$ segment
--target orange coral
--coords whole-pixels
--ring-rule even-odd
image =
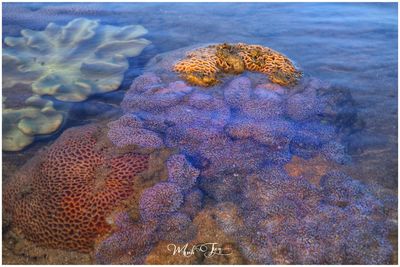
[[[216,64],[218,57],[214,54],[216,54],[214,46],[210,46],[205,48],[200,48],[190,52],[187,54],[187,58],[179,62],[174,66],[174,70],[183,74],[185,79],[190,83],[206,87],[215,84],[217,81],[217,74],[219,70]]]
[[[205,47],[196,49],[188,53],[186,58],[176,63],[174,67],[174,71],[179,72],[184,79],[193,84],[206,87],[218,83],[220,76],[224,73],[239,74],[246,70],[250,71],[263,73],[267,75],[272,82],[285,86],[295,85],[302,74],[287,57],[269,48],[258,45],[251,45],[239,43],[237,44],[226,44],[212,45]]]
[[[148,168],[149,156],[132,153],[116,156],[108,156],[104,150],[97,149],[95,133],[99,130],[94,124],[80,128],[68,129],[48,150],[41,153],[19,171],[17,175],[6,187],[3,198],[6,213],[11,215],[14,227],[24,234],[26,238],[43,246],[89,252],[92,248],[96,238],[103,235],[109,231],[110,227],[104,218],[120,204],[131,196],[137,175]]]

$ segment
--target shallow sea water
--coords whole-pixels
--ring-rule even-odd
[[[239,42],[258,44],[270,47],[284,54],[294,61],[306,74],[330,83],[337,87],[349,89],[354,99],[360,121],[358,129],[344,140],[354,163],[347,170],[352,177],[368,183],[377,183],[397,194],[397,171],[398,167],[397,134],[397,99],[398,95],[397,44],[397,4],[391,3],[378,4],[374,3],[287,3],[283,4],[273,3],[232,4],[228,3],[121,3],[117,4],[75,3],[62,4],[48,3],[5,3],[3,7],[3,43],[6,36],[19,36],[21,29],[43,30],[49,22],[64,24],[75,18],[100,19],[101,23],[120,26],[131,24],[141,24],[150,32],[143,37],[153,42],[137,57],[130,59],[130,66],[118,91],[92,97],[84,102],[74,104],[67,122],[57,134],[38,141],[21,152],[3,152],[3,182],[11,178],[14,172],[41,147],[50,143],[69,127],[107,119],[119,114],[118,105],[133,79],[141,74],[146,63],[155,55],[188,46],[206,43]],[[18,99],[18,92],[2,92]]]

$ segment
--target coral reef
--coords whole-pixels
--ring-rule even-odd
[[[7,99],[4,104],[8,111],[8,118],[3,126],[8,130],[3,139],[3,149],[9,151],[21,150],[33,141],[35,135],[50,134],[60,127],[65,109],[56,111],[52,106],[54,99],[65,102],[74,102],[86,100],[90,95],[112,91],[118,88],[128,67],[127,57],[137,56],[150,42],[140,37],[148,32],[140,25],[133,25],[122,27],[107,25],[102,25],[97,21],[80,18],[70,21],[67,25],[62,26],[51,23],[42,31],[36,31],[25,29],[21,31],[21,37],[7,37],[3,40],[5,45],[2,57],[4,69],[2,87],[5,95],[22,87],[28,87],[31,91],[31,97],[18,107],[8,107]],[[40,97],[45,95],[53,98],[49,100],[45,100]],[[28,111],[32,109],[32,115],[27,115]]]
[[[340,141],[354,122],[354,115],[348,114],[353,119],[343,120],[343,114],[352,110],[348,94],[341,93],[314,79],[304,79],[289,90],[264,80],[258,82],[259,76],[247,73],[205,91],[196,87],[172,106],[144,108],[148,115],[143,121],[150,118],[158,120],[160,133],[165,136],[165,146],[176,149],[194,166],[201,171],[196,184],[201,191],[194,189],[199,194],[193,196],[182,191],[184,202],[194,199],[199,202],[205,196],[208,209],[213,209],[218,227],[233,240],[244,259],[249,263],[264,264],[278,263],[282,264],[349,263],[388,263],[392,252],[388,238],[387,223],[382,202],[371,193],[369,187],[347,176],[335,175],[330,171],[349,163],[344,145]],[[161,69],[172,65],[172,55],[165,55],[150,63],[148,69],[156,86],[175,81],[173,75],[162,74]],[[203,262],[198,258],[184,260],[180,258],[169,259],[162,249],[168,244],[161,240],[145,261],[151,263],[170,262],[188,263]],[[219,69],[208,65],[213,56],[211,47],[197,49],[190,55],[198,60],[202,53],[207,55],[200,59],[208,61],[197,67],[208,66],[210,76],[217,75]],[[168,216],[191,210],[184,203],[178,210],[163,216],[162,221],[179,220]],[[232,65],[226,67],[228,72],[241,72],[241,66],[232,61]],[[135,91],[130,89],[128,102],[141,91],[140,86],[135,82]],[[197,208],[184,220],[189,224],[189,218],[196,220],[196,213],[201,214]],[[374,236],[371,240],[363,239],[368,231]],[[140,117],[141,110],[126,109]],[[175,242],[192,242],[176,237]],[[154,253],[161,253],[161,259],[157,259]],[[321,220],[326,226],[316,227]],[[142,88],[150,88],[150,84],[143,84]],[[192,180],[185,178],[188,187]],[[375,257],[365,256],[370,251]],[[340,218],[340,223],[335,224],[336,218]],[[178,52],[171,52],[177,58]],[[175,155],[169,159],[181,158]],[[335,235],[335,240],[327,238]],[[161,232],[167,232],[163,227]],[[143,81],[145,77],[137,79]]]
[[[110,228],[105,219],[106,215],[132,195],[135,182],[138,174],[148,169],[149,156],[132,153],[113,156],[97,149],[97,140],[95,136],[99,130],[98,126],[90,125],[81,128],[70,128],[47,150],[38,155],[20,170],[16,176],[5,187],[3,201],[6,214],[11,215],[13,227],[21,231],[26,238],[44,246],[58,248],[71,249],[84,252],[91,251],[95,238],[108,232]]]
[[[239,74],[246,70],[255,72],[259,72],[267,75],[271,82],[286,86],[290,86],[297,83],[302,74],[287,57],[269,48],[258,45],[251,45],[242,43],[234,44],[228,44],[224,44],[212,45],[196,49],[187,53],[186,57],[175,64],[174,71],[179,72],[184,79],[192,84],[205,87],[211,86],[217,84],[222,74],[226,73]]]
[[[177,105],[187,93],[189,93],[192,89],[183,82],[179,81],[167,84],[161,83],[160,79],[152,73],[146,73],[134,81],[124,98],[121,104],[122,109],[126,112],[137,112],[140,114],[144,112],[158,113],[164,111],[169,107]]]
[[[158,56],[145,68],[145,73],[134,81],[121,104],[124,115],[109,123],[102,133],[106,144],[110,145],[112,153],[97,142],[97,149],[91,154],[75,152],[69,159],[80,162],[79,157],[84,158],[88,168],[94,172],[93,162],[106,164],[92,155],[106,153],[108,163],[118,160],[115,168],[127,170],[125,162],[146,156],[148,169],[157,168],[150,176],[145,170],[140,174],[145,184],[134,178],[135,170],[118,176],[136,192],[121,193],[128,198],[120,207],[113,206],[103,217],[106,228],[95,241],[94,258],[99,264],[238,264],[378,264],[389,263],[393,250],[389,241],[389,236],[397,219],[394,199],[355,179],[343,172],[349,160],[343,139],[351,130],[356,119],[350,95],[312,78],[302,78],[290,89],[273,83],[260,74],[253,72],[242,73],[243,69],[255,70],[256,66],[240,61],[242,54],[259,60],[262,55],[244,48],[242,53],[233,46],[218,50],[218,56],[226,60],[218,68],[230,73],[239,73],[237,77],[225,77],[222,84],[207,89],[187,86],[171,68],[186,50],[181,50]],[[176,255],[167,247],[171,244],[186,248],[194,253]],[[207,256],[212,250],[210,243],[217,243],[221,255]],[[80,135],[83,147],[92,146],[91,138]],[[164,155],[152,164],[148,153],[158,153]],[[37,163],[31,161],[22,172],[26,176],[30,168],[37,169]],[[210,53],[208,59],[213,58],[212,46],[192,53]],[[40,175],[63,173],[59,168],[51,172],[43,167]],[[5,196],[13,195],[27,186],[18,185]],[[275,78],[290,79],[279,73],[275,73],[265,65]],[[6,207],[9,212],[15,210],[8,200]],[[22,195],[29,196],[32,189],[24,189]],[[202,58],[204,66],[212,67],[206,59]],[[102,176],[112,174],[101,169]],[[52,158],[61,158],[53,151]],[[111,187],[119,192],[123,188]],[[63,141],[62,137],[53,146]]]

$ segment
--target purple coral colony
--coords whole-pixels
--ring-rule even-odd
[[[158,167],[150,167],[158,170],[143,179],[140,189],[134,189],[133,198],[138,199],[118,206],[112,214],[106,214],[106,221],[112,227],[94,242],[90,252],[95,262],[102,264],[134,264],[153,263],[151,255],[166,253],[168,244],[197,244],[203,241],[200,230],[210,221],[197,219],[206,214],[212,214],[211,218],[224,238],[210,236],[206,241],[212,243],[230,239],[230,255],[241,255],[239,263],[260,264],[380,264],[389,263],[393,252],[388,233],[393,226],[388,215],[397,206],[394,199],[382,198],[373,188],[347,175],[340,169],[351,161],[341,140],[348,132],[356,118],[350,94],[344,90],[334,88],[314,78],[305,76],[294,86],[286,87],[270,82],[267,76],[260,73],[244,72],[238,75],[225,75],[218,84],[206,88],[189,84],[173,71],[173,65],[186,54],[187,48],[156,56],[148,63],[143,74],[134,80],[121,103],[123,114],[103,127],[104,136],[99,139],[99,149],[112,151],[105,154],[141,153],[148,154],[150,158],[159,156]],[[302,174],[302,169],[314,159],[318,159],[328,167],[312,177]],[[293,166],[294,158],[302,160],[303,165]],[[170,252],[166,262],[173,263],[174,258]],[[187,263],[200,263],[204,258],[198,256],[197,261]],[[24,227],[22,232],[36,229]],[[79,126],[72,131],[81,131]]]

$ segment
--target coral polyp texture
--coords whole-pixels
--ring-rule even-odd
[[[116,146],[121,147],[129,145],[135,145],[139,147],[148,148],[159,148],[163,146],[163,141],[161,137],[156,133],[152,131],[142,128],[140,119],[128,115],[124,115],[121,119],[109,123],[108,125],[110,129],[108,133],[109,138]]]
[[[64,132],[62,136],[47,150],[35,157],[29,164],[19,171],[14,180],[5,186],[3,201],[6,212],[12,219],[14,227],[28,239],[48,247],[69,249],[87,252],[92,249],[96,238],[109,232],[111,227],[106,223],[105,217],[115,208],[132,195],[138,174],[148,169],[149,156],[132,153],[112,157],[96,147],[96,132],[100,130],[96,126],[90,125],[82,128],[72,128]]]
[[[241,43],[235,44],[228,44],[224,43],[195,49],[187,53],[186,57],[175,64],[173,68],[177,73],[178,71],[186,81],[195,85],[208,87],[216,84],[220,81],[220,77],[225,74],[239,74],[245,71],[259,72],[267,75],[271,82],[286,86],[290,86],[296,84],[301,77],[302,74],[287,57],[267,47],[259,45],[253,45]]]
[[[338,89],[311,77],[304,77],[290,88],[276,84],[258,72],[239,72],[244,68],[251,68],[235,57],[229,59],[229,64],[217,67],[238,75],[223,77],[221,83],[207,89],[197,86],[191,86],[173,71],[174,64],[193,48],[186,48],[157,56],[148,63],[143,74],[135,79],[121,103],[122,115],[102,128],[101,134],[92,135],[92,126],[66,132],[44,155],[28,162],[16,177],[18,182],[7,186],[5,207],[12,215],[14,225],[33,240],[42,244],[71,249],[77,240],[88,247],[94,242],[94,260],[101,264],[185,263],[196,264],[248,263],[257,264],[377,264],[390,263],[393,250],[389,237],[396,232],[397,212],[396,195],[389,196],[387,192],[352,178],[345,172],[349,164],[353,164],[346,152],[345,137],[352,132],[357,119],[351,96],[345,89]],[[196,245],[215,242],[230,255],[207,257],[199,251],[187,257],[173,254],[167,247],[171,243],[181,247],[188,243],[188,251]],[[44,206],[55,219],[42,215]],[[262,55],[240,48],[254,58]],[[85,177],[91,177],[90,182],[80,186]],[[104,183],[93,182],[99,177],[104,177]],[[101,237],[95,238],[86,231],[90,230]],[[73,230],[72,235],[64,234],[70,226]],[[148,170],[134,177],[148,166]],[[209,47],[199,51],[216,49]],[[124,205],[115,206],[123,200]],[[90,223],[81,227],[83,221]]]
[[[108,92],[118,89],[122,81],[124,73],[128,67],[127,58],[139,55],[150,42],[145,39],[139,37],[147,33],[146,29],[139,25],[132,25],[121,27],[100,24],[101,21],[78,18],[63,26],[51,23],[42,31],[36,31],[25,29],[21,31],[21,37],[8,37],[4,38],[3,59],[3,94],[7,96],[14,90],[24,88],[31,91],[31,96],[38,99],[42,96],[50,96],[49,102],[56,100],[67,102],[77,102],[86,100],[90,95]],[[3,137],[3,149],[9,151],[20,150],[33,141],[35,135],[50,134],[61,125],[59,117],[63,115],[60,109],[56,115],[49,116],[47,109],[39,109],[31,115],[26,115],[26,109],[31,109],[37,107],[28,99],[21,106],[12,108],[20,116],[9,116],[6,134],[7,142]],[[53,127],[38,129],[35,125],[45,121]],[[20,121],[31,120],[29,124]],[[23,129],[18,124],[26,124]],[[18,137],[10,138],[13,134]],[[7,108],[7,99],[4,104]],[[57,115],[57,120],[53,119]]]

